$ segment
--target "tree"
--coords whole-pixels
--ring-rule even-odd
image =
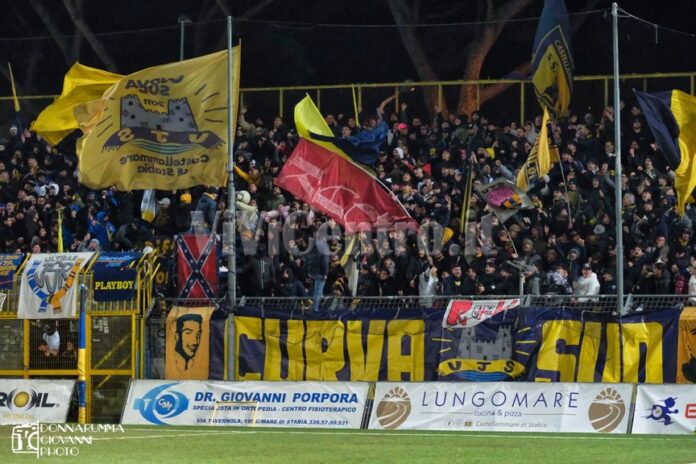
[[[430,22],[443,17],[450,19],[459,15],[465,5],[468,9],[467,20],[477,24],[459,34],[467,36],[468,44],[461,48],[461,53],[456,57],[462,65],[459,74],[461,79],[469,81],[479,80],[486,60],[507,24],[535,2],[531,0],[482,0],[460,3],[450,10],[441,12],[434,12],[420,19],[421,0],[389,0],[389,6],[400,33],[403,42],[420,80],[427,81],[439,80],[439,74],[436,70],[439,63],[435,54],[426,52],[424,44],[432,41],[432,37],[428,38],[429,28],[419,28],[418,24]],[[462,85],[455,107],[458,114],[470,114],[477,109],[476,85]],[[495,97],[508,88],[510,84],[498,84],[480,88],[479,101],[483,103]],[[529,75],[531,65],[530,60],[526,60],[501,75],[522,78]],[[432,112],[438,102],[437,90],[431,87],[424,94],[426,106]],[[583,10],[592,9],[601,0],[586,0]],[[580,27],[586,16],[582,15],[573,22],[574,33]],[[443,102],[440,109],[445,114],[449,113],[447,102]],[[449,46],[454,46],[462,39],[457,36]],[[529,47],[531,56],[532,40],[530,36]],[[455,35],[449,32],[445,37]]]

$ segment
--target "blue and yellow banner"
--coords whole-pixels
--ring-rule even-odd
[[[136,252],[128,252],[126,253],[101,253],[93,267],[93,296],[95,301],[120,301],[133,299],[137,288],[137,271],[135,267],[137,263],[144,254]]]
[[[0,289],[12,289],[15,272],[22,262],[24,258],[24,254],[20,253],[16,253],[12,254],[4,254],[0,255]]]
[[[494,352],[499,345],[508,345],[507,353],[511,349],[510,329],[513,320],[503,318],[502,314],[473,329],[446,329],[441,326],[445,310],[400,309],[396,318],[393,311],[381,311],[354,309],[319,315],[295,314],[285,311],[274,311],[245,307],[238,309],[235,319],[235,380],[408,381],[455,380],[509,380],[521,375],[523,367],[510,359],[502,359]],[[499,327],[508,327],[499,333]]]
[[[675,383],[677,352],[677,333],[681,309],[676,308],[626,315],[621,317],[608,313],[581,312],[564,309],[538,308],[527,308],[517,312],[520,316],[515,325],[513,359],[526,366],[526,381],[632,383]]]
[[[571,33],[567,11],[563,0],[546,0],[539,22],[534,41],[532,56],[532,81],[538,101],[543,108],[547,108],[553,120],[564,114],[568,109],[572,93],[574,66],[571,47]]]

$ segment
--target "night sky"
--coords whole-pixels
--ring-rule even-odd
[[[331,24],[395,25],[387,1],[362,0],[298,1],[222,0],[237,17],[259,3],[269,3],[248,20],[234,21],[235,40],[243,39],[242,87],[290,85],[331,84],[358,82],[399,82],[418,78],[396,27],[339,27]],[[85,2],[84,18],[116,65],[118,73],[128,73],[149,66],[178,60],[179,49],[178,15],[183,13],[197,23],[186,27],[186,57],[205,54],[225,47],[225,19],[215,1],[154,0],[142,1],[127,0],[115,2]],[[59,93],[69,60],[50,36],[49,31],[29,1],[10,2],[6,5],[0,18],[1,61],[12,63],[21,94],[30,95]],[[645,72],[696,71],[696,38],[659,30],[656,38],[654,27],[630,19],[621,19],[621,69],[627,73]],[[610,1],[598,1],[591,9],[608,11],[588,14],[573,38],[576,75],[611,74],[611,18],[608,13]],[[463,68],[464,50],[478,31],[475,24],[418,28],[418,36],[439,79],[459,79]],[[485,61],[481,77],[501,78],[530,57],[536,19],[509,22]],[[662,2],[628,1],[619,5],[633,14],[664,26],[696,35],[696,3],[692,0]],[[445,24],[477,21],[481,19],[480,7],[485,1],[460,1],[446,0],[435,2],[407,0],[408,5],[419,4],[419,22]],[[68,50],[72,47],[75,27],[60,1],[34,0],[49,12],[53,24],[61,33]],[[107,67],[84,40],[77,55],[82,63],[101,68]],[[533,0],[517,19],[539,17],[542,0]],[[566,0],[569,12],[586,11],[588,1]],[[10,95],[10,82],[4,78],[0,80],[0,95]],[[123,31],[151,28],[158,30],[127,33]]]

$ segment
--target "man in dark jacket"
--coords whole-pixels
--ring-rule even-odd
[[[307,256],[306,265],[308,277],[314,282],[313,291],[313,311],[318,313],[329,267],[329,260],[330,250],[325,240],[317,240]]]
[[[283,297],[307,297],[307,292],[305,288],[299,280],[295,278],[293,270],[289,267],[285,267],[282,272],[281,278],[278,284],[276,296]]]

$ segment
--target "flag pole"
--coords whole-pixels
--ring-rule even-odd
[[[228,98],[228,106],[227,110],[228,122],[228,176],[227,185],[228,191],[227,220],[229,224],[227,232],[230,236],[228,240],[229,245],[228,250],[228,297],[230,301],[230,305],[234,307],[236,303],[236,255],[235,218],[236,214],[235,207],[234,164],[233,147],[235,127],[233,127],[233,90],[232,81],[233,77],[232,42],[232,16],[227,16],[228,74],[227,84]]]
[[[615,203],[616,243],[615,248],[616,254],[617,298],[617,313],[622,315],[623,309],[624,284],[623,247],[622,207],[621,174],[621,135],[619,70],[618,31],[618,6],[615,1],[612,5],[613,52],[614,115],[614,138],[616,154],[615,169]]]

